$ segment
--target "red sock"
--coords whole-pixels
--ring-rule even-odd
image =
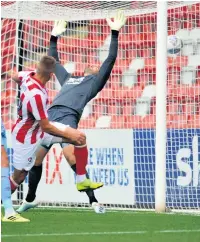
[[[14,193],[16,189],[17,189],[19,185],[14,181],[12,177],[9,177],[11,189],[11,193]]]
[[[76,158],[76,174],[78,175],[82,175],[86,174],[86,167],[88,158],[88,154],[87,145],[86,145],[83,147],[75,146],[74,150],[74,154]]]

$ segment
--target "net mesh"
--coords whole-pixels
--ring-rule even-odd
[[[38,61],[47,51],[54,19],[65,19],[69,21],[67,31],[59,40],[58,46],[61,62],[69,72],[75,75],[83,75],[84,68],[91,65],[100,66],[107,56],[110,39],[110,30],[104,18],[108,16],[112,16],[117,8],[125,9],[128,19],[126,24],[121,31],[119,39],[119,48],[117,60],[111,75],[104,89],[86,107],[79,125],[80,128],[98,129],[103,128],[107,130],[117,129],[133,129],[133,140],[131,140],[134,151],[133,157],[134,165],[129,167],[134,170],[134,180],[132,185],[129,181],[130,190],[125,201],[118,199],[114,202],[108,198],[108,185],[99,197],[106,204],[111,204],[115,207],[155,208],[155,191],[154,187],[155,177],[155,145],[156,71],[156,29],[157,23],[156,2],[120,1],[105,2],[95,1],[86,2],[82,1],[39,2],[23,1],[19,3],[14,2],[2,2],[2,31],[1,35],[2,59],[2,78],[1,107],[3,120],[8,130],[16,118],[17,87],[10,77],[12,72],[17,70],[19,57],[23,59],[22,70],[34,70]],[[183,40],[183,47],[178,55],[168,55],[167,101],[167,207],[174,208],[199,208],[200,204],[199,170],[200,150],[199,146],[200,112],[199,106],[200,98],[200,4],[195,2],[182,2],[169,2],[168,19],[168,35],[175,34]],[[47,85],[51,102],[60,89],[57,80],[53,79]],[[84,199],[74,195],[70,198],[60,196],[58,203],[60,205],[67,201],[68,203],[79,201],[84,205]],[[107,176],[111,179],[112,175],[97,175],[89,163],[91,179],[105,181]],[[55,190],[60,185],[59,180],[55,180]],[[20,33],[18,31],[19,23],[22,27]],[[54,202],[50,197],[47,203]],[[58,163],[58,159],[54,158],[53,162]],[[116,189],[123,193],[117,185]],[[69,184],[69,178],[64,183]],[[134,195],[131,193],[134,185]],[[17,45],[23,47],[18,50]],[[106,165],[99,168],[106,169]],[[70,178],[70,169],[67,174]],[[55,169],[47,167],[50,171]]]

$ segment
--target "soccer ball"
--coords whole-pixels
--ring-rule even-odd
[[[182,46],[183,48],[183,44],[182,40],[175,35],[169,35],[167,39],[167,50],[169,54],[178,54],[181,50]]]

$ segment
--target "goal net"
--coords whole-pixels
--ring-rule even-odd
[[[85,108],[79,127],[84,130],[87,136],[89,153],[88,164],[88,172],[92,180],[104,182],[104,187],[95,193],[100,202],[110,207],[117,208],[132,208],[155,209],[155,160],[156,97],[156,45],[157,17],[156,2],[150,1],[54,1],[33,1],[9,2],[1,1],[2,16],[1,25],[1,109],[3,121],[8,131],[8,136],[12,125],[17,118],[17,104],[18,88],[11,78],[11,73],[22,70],[34,70],[41,56],[47,53],[52,28],[54,20],[61,19],[68,21],[67,31],[59,39],[58,49],[61,62],[70,74],[82,76],[85,67],[93,65],[100,66],[107,56],[110,40],[110,29],[104,19],[109,16],[113,17],[117,9],[124,9],[127,16],[127,22],[120,32],[118,56],[111,75],[105,87]],[[167,70],[167,107],[162,107],[167,109],[166,164],[166,208],[198,211],[200,206],[200,79],[200,4],[195,2],[187,2],[176,1],[168,3],[167,21],[168,25],[168,35],[176,35],[184,42],[180,53],[175,55],[168,55]],[[37,198],[44,206],[88,206],[88,200],[86,195],[76,191],[74,174],[64,158],[59,145],[54,145],[45,159],[43,166],[43,174],[37,193]],[[51,102],[60,89],[58,82],[54,77],[47,85]],[[20,202],[26,195],[28,186],[26,181],[17,193],[12,196],[15,201]],[[12,164],[12,145],[9,139],[8,148],[9,157]]]

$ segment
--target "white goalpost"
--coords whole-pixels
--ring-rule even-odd
[[[95,192],[99,201],[109,208],[116,209],[138,209],[153,210],[157,212],[175,211],[199,213],[200,209],[200,3],[195,1],[60,1],[1,1],[1,19],[1,108],[2,118],[10,138],[11,128],[17,117],[17,100],[18,88],[11,78],[12,73],[19,70],[34,70],[41,57],[47,53],[53,22],[58,19],[65,19],[68,23],[66,33],[58,39],[58,51],[61,62],[68,72],[76,76],[83,75],[84,68],[90,65],[100,66],[107,56],[110,40],[110,30],[106,22],[105,17],[113,17],[117,9],[123,9],[127,18],[126,25],[120,30],[118,56],[110,77],[105,87],[85,108],[79,126],[87,135],[89,156],[87,169],[91,180],[104,182],[104,187]],[[59,145],[54,145],[45,159],[43,166],[43,175],[38,188],[37,198],[41,205],[45,207],[53,206],[60,207],[88,207],[88,200],[85,194],[77,192],[73,173],[63,156],[62,151]],[[167,39],[168,35],[175,35],[181,39],[183,45],[180,52],[176,54],[168,54],[167,49]],[[54,77],[47,85],[51,102],[60,89],[58,81]],[[13,199],[18,205],[26,195],[29,181],[25,180],[22,189],[13,195]],[[12,167],[12,144],[9,138],[8,145],[8,152]]]
[[[166,123],[166,107],[166,103],[167,95],[166,97],[167,75],[167,1],[157,2],[157,40],[156,63],[156,139],[155,143],[156,147],[156,158],[155,181],[155,208],[157,212],[164,212],[166,209]]]

